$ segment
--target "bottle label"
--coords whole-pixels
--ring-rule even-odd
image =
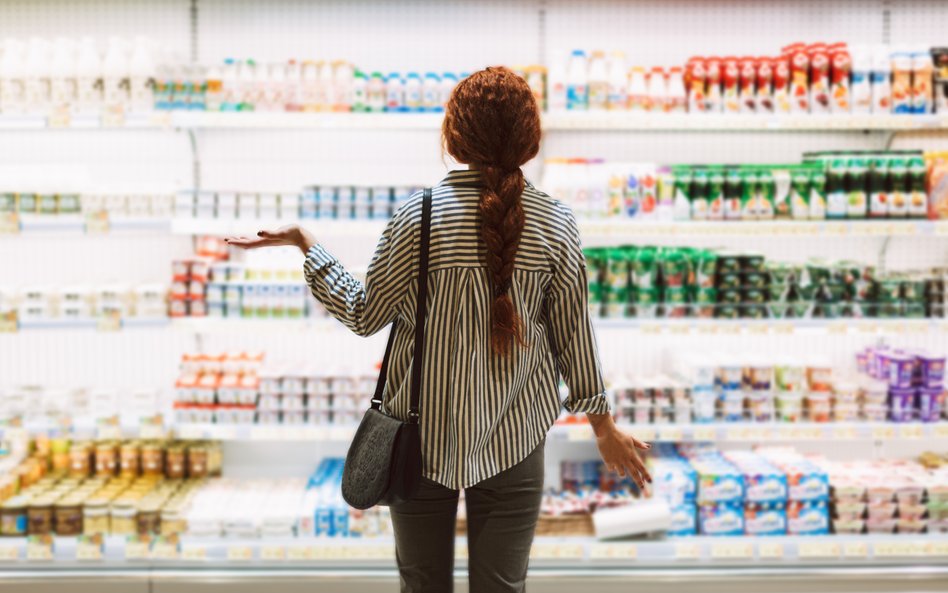
[[[567,109],[574,110],[585,110],[588,106],[588,97],[586,85],[571,85],[573,84],[567,86]]]

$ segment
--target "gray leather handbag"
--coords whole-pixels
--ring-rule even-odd
[[[389,336],[375,393],[350,445],[345,462],[341,487],[344,500],[351,506],[358,509],[366,509],[376,505],[390,505],[410,500],[416,492],[422,476],[422,462],[419,426],[419,397],[421,385],[424,350],[431,215],[432,204],[431,189],[426,189],[423,198],[419,272],[410,397],[408,419],[403,421],[388,415],[381,409],[388,366],[395,333],[394,324]]]

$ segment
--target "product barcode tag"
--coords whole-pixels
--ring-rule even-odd
[[[71,114],[68,106],[64,105],[60,105],[52,109],[48,118],[47,119],[47,126],[50,128],[66,128],[70,126],[71,122]]]
[[[95,212],[90,212],[85,215],[85,232],[88,234],[104,234],[109,232],[110,226],[108,212],[104,210],[100,210]]]
[[[838,558],[840,555],[840,547],[839,543],[833,542],[804,542],[799,544],[798,552],[800,558],[821,558],[825,559],[832,558]]]
[[[283,546],[278,546],[266,545],[261,547],[260,555],[261,560],[268,561],[282,561],[286,559],[286,548]]]
[[[13,561],[17,561],[19,558],[19,549],[15,546],[5,545],[0,547],[0,561],[6,562]]]
[[[249,561],[253,559],[253,549],[249,546],[228,546],[227,551],[227,561]]]
[[[590,550],[590,559],[613,559],[634,560],[637,556],[637,545],[629,543],[594,543]]]
[[[19,330],[18,317],[16,311],[11,311],[6,313],[0,313],[0,333],[15,333]]]
[[[33,535],[28,537],[26,558],[30,561],[51,561],[53,558],[53,541],[51,536],[47,535]]]
[[[693,543],[678,543],[675,548],[675,558],[682,560],[698,560],[701,556],[701,548],[699,544]]]
[[[110,311],[112,312],[107,312],[98,317],[96,327],[98,331],[109,332],[119,331],[122,327],[122,319],[120,313],[117,311]]]
[[[753,544],[746,542],[739,542],[732,543],[728,542],[726,543],[714,543],[711,547],[711,558],[720,560],[749,559],[753,557]]]
[[[761,542],[758,547],[758,552],[761,559],[782,559],[784,556],[784,549],[782,544],[773,542]]]
[[[104,548],[103,539],[100,533],[95,535],[81,535],[77,537],[76,560],[81,561],[97,561],[102,559]]]
[[[126,560],[144,560],[148,558],[150,553],[150,538],[147,536],[139,536],[130,536],[126,539],[124,556]]]
[[[19,216],[17,212],[0,212],[0,235],[9,234],[19,234],[21,230],[21,226]]]

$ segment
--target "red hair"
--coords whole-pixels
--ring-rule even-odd
[[[484,185],[480,198],[481,236],[486,246],[486,257],[493,290],[491,309],[491,346],[495,353],[506,356],[514,342],[525,346],[523,323],[515,308],[510,292],[515,260],[524,225],[524,213],[521,197],[526,183],[520,167],[538,154],[541,134],[540,113],[532,91],[524,79],[505,67],[490,67],[475,73],[458,84],[448,101],[442,130],[445,149],[457,162],[467,164],[481,173]]]

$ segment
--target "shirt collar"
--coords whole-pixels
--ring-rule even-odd
[[[484,186],[479,171],[465,169],[463,170],[455,170],[449,171],[447,175],[438,185],[438,187],[446,186],[473,187],[479,188]],[[533,185],[529,181],[525,179],[525,186],[533,189]]]

